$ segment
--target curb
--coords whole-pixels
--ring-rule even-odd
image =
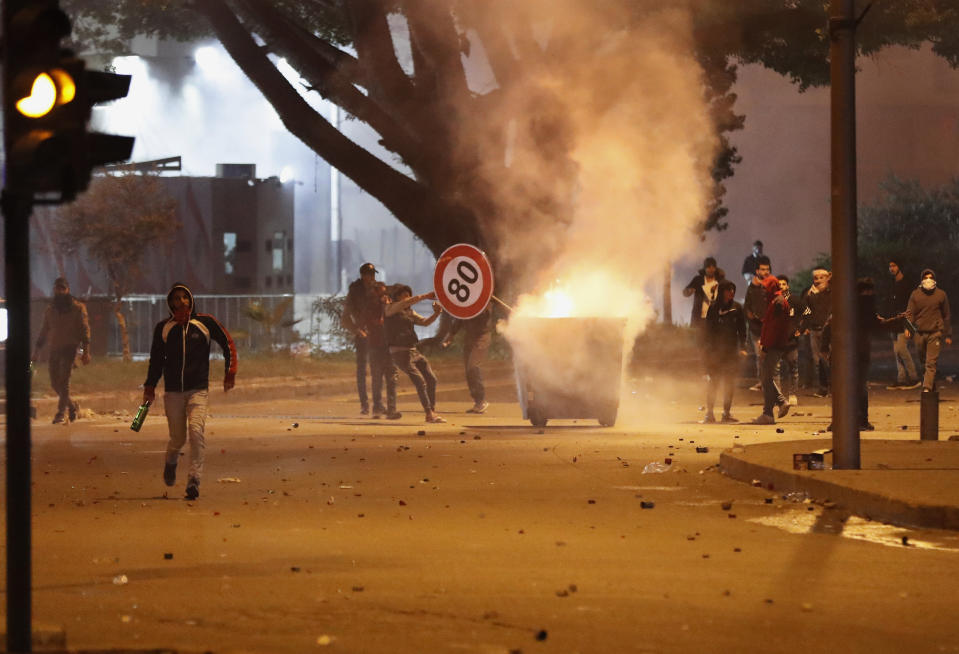
[[[752,484],[757,479],[764,488],[778,492],[805,492],[811,499],[821,502],[830,502],[849,513],[871,520],[907,527],[959,530],[959,507],[953,506],[909,502],[879,493],[855,488],[827,479],[834,471],[795,471],[777,468],[748,461],[732,450],[726,450],[720,454],[719,466],[722,473],[736,480]],[[810,441],[796,441],[795,451],[809,451]],[[838,474],[857,473],[869,474],[873,471],[842,471]],[[747,449],[763,446],[755,445],[743,449],[743,455]]]

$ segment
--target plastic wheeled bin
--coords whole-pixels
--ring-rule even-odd
[[[514,360],[518,395],[524,418],[537,427],[544,427],[550,419],[597,419],[602,426],[613,426],[617,420],[623,360],[623,341],[625,320],[621,318],[537,318],[525,317],[511,320],[508,332]]]

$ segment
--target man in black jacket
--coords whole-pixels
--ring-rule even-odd
[[[154,331],[147,377],[143,385],[143,402],[155,401],[155,388],[162,375],[165,387],[164,404],[169,431],[163,478],[167,486],[174,486],[179,453],[188,437],[190,445],[190,468],[186,490],[187,499],[196,499],[203,468],[205,443],[204,432],[207,407],[209,379],[209,361],[211,341],[216,341],[222,349],[225,361],[224,392],[234,387],[237,364],[236,349],[228,332],[212,315],[196,313],[192,293],[184,284],[174,284],[167,297],[171,317],[157,323]]]
[[[367,394],[366,377],[367,366],[370,361],[370,347],[364,320],[372,305],[374,309],[379,308],[379,297],[374,293],[375,277],[378,272],[373,264],[366,262],[359,269],[360,277],[349,285],[341,320],[341,324],[345,329],[353,334],[356,358],[356,378],[358,397],[361,407],[361,414],[366,415],[370,412],[369,399]],[[374,413],[382,413],[386,410],[382,406],[382,397],[374,394]]]
[[[746,292],[743,308],[748,322],[749,334],[749,341],[755,355],[757,379],[762,377],[762,351],[759,344],[762,327],[762,319],[766,312],[769,302],[766,291],[763,286],[763,280],[771,274],[771,263],[768,257],[759,254],[754,273]],[[760,382],[749,389],[757,391],[763,390]]]
[[[893,342],[894,357],[897,367],[897,383],[886,388],[890,390],[902,390],[920,387],[920,383],[916,367],[908,346],[907,334],[905,328],[889,332]],[[907,281],[899,263],[895,260],[890,260],[888,266],[889,272],[893,279],[892,288],[886,303],[885,311],[886,315],[891,317],[903,315],[907,308],[909,297],[914,287]]]
[[[743,308],[734,300],[736,285],[727,279],[719,283],[718,292],[718,300],[709,308],[705,321],[705,330],[706,362],[708,377],[706,404],[706,412],[702,423],[715,423],[713,410],[716,393],[720,384],[724,384],[722,423],[739,422],[730,414],[735,386],[740,366],[740,357],[746,355],[746,330]]]

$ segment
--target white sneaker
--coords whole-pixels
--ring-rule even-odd
[[[489,406],[488,402],[484,401],[484,402],[476,404],[472,407],[466,411],[467,413],[482,414],[487,410]]]
[[[794,394],[790,394],[788,398],[788,402],[791,406],[795,407],[798,406],[798,399],[796,395]]]

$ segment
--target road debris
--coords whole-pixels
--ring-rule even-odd
[[[224,477],[222,478],[218,478],[217,481],[219,483],[241,483],[241,479],[236,477]]]

